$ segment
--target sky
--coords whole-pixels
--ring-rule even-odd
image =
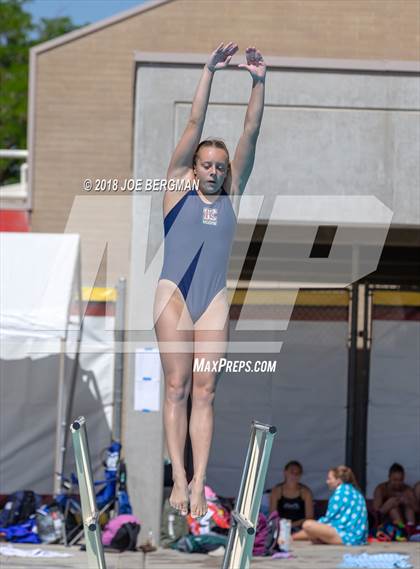
[[[93,23],[144,3],[146,0],[32,0],[24,5],[25,11],[30,12],[36,24],[42,18],[49,18],[69,16],[74,23],[78,25],[82,25],[88,23]]]

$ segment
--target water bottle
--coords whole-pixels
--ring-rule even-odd
[[[172,513],[170,513],[168,517],[168,533],[170,537],[174,539],[175,537],[175,528],[174,530],[175,515]]]
[[[281,550],[285,552],[289,552],[290,548],[291,532],[291,520],[281,518],[280,523],[280,533],[278,542]]]
[[[153,533],[152,529],[149,529],[148,536],[148,542],[150,546],[154,547],[155,545]]]

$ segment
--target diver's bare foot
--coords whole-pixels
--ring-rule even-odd
[[[184,480],[175,478],[172,491],[169,500],[170,505],[181,513],[181,515],[186,516],[188,513],[188,502],[189,504],[188,495],[188,486],[186,478]]]
[[[205,478],[198,478],[194,477],[189,484],[188,487],[190,495],[190,510],[192,518],[198,518],[203,517],[207,513],[208,509],[207,501],[205,497]]]

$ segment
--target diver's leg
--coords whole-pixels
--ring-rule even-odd
[[[164,425],[168,452],[171,460],[174,485],[170,498],[170,504],[185,515],[188,513],[188,496],[187,481],[184,463],[184,454],[187,430],[187,403],[191,384],[193,337],[192,320],[188,329],[184,308],[185,304],[181,295],[175,284],[165,280],[159,282],[154,306],[156,335],[158,340],[165,384],[164,406],[163,411]],[[182,328],[186,328],[178,331],[178,323],[184,320]]]
[[[190,484],[191,498],[191,516],[200,517],[206,513],[207,507],[204,491],[206,472],[213,434],[214,422],[214,405],[215,392],[218,374],[218,365],[220,358],[224,357],[227,347],[229,321],[227,317],[228,313],[227,294],[225,289],[217,294],[194,326],[194,361],[196,368],[193,367],[192,396],[192,406],[189,429],[192,447],[194,468],[194,477]],[[197,365],[201,365],[200,370]]]

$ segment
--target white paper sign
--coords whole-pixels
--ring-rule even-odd
[[[160,411],[160,387],[161,365],[159,351],[156,349],[141,348],[136,350],[135,357],[135,370],[134,393],[134,408],[136,411],[147,412]]]

